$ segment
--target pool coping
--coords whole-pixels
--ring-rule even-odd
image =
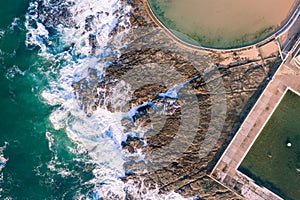
[[[272,111],[268,117],[265,121],[263,125],[260,129],[258,133],[255,137],[254,139],[248,148],[238,164],[237,165],[236,169],[237,171],[242,162],[245,158],[250,150],[254,144],[258,137],[261,133],[268,122],[272,116],[274,112],[275,112],[279,105],[282,101],[282,100],[285,96],[286,94],[289,90],[294,93],[298,95],[300,98],[300,90],[299,92],[288,86],[287,87],[283,93],[279,100],[276,104]]]

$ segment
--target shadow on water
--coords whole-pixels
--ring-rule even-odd
[[[259,176],[257,176],[250,171],[250,170],[245,167],[241,166],[239,166],[238,170],[244,174],[252,179],[258,185],[262,187],[264,187],[270,190],[286,200],[294,200],[286,196],[284,192],[280,190],[280,189],[270,182],[266,180],[261,179]]]

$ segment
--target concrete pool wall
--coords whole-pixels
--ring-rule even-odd
[[[149,7],[150,11],[150,15],[154,15],[151,17],[156,19],[153,20],[159,22],[156,24],[159,24],[169,32],[172,36],[177,38],[177,40],[178,40],[186,45],[206,50],[227,50],[227,49],[231,50],[235,50],[243,48],[251,47],[252,45],[257,44],[264,41],[265,40],[269,40],[274,36],[281,33],[281,29],[285,29],[287,24],[289,24],[290,19],[296,11],[298,5],[300,1],[298,0],[289,0],[290,3],[288,4],[290,7],[289,11],[286,14],[281,21],[281,22],[280,26],[273,30],[265,34],[261,37],[255,39],[249,42],[243,43],[237,45],[221,46],[206,45],[202,43],[200,43],[194,40],[190,37],[180,31],[176,30],[168,25],[168,22],[166,22],[158,15],[160,14],[155,13],[155,9],[150,5],[154,2],[151,1],[158,1],[156,0],[145,0],[148,7]],[[271,12],[269,9],[266,13]],[[281,0],[277,0],[281,2],[283,1]],[[187,1],[183,1],[181,2],[185,2]]]
[[[295,130],[299,130],[300,109],[300,96],[299,92],[289,87],[288,86],[277,104],[272,111],[259,132],[241,159],[237,166],[237,171],[251,179],[253,179],[255,183],[270,190],[286,199],[299,199],[299,194],[297,185],[300,179],[298,169],[300,164],[297,157],[299,153],[299,140],[300,134]],[[288,148],[287,143],[291,142],[292,146]]]
[[[249,199],[266,200],[264,199],[273,200],[283,199],[269,190],[256,184],[253,180],[237,170],[240,164],[264,126],[282,99],[288,89],[289,89],[300,94],[300,73],[289,67],[288,58],[281,65],[253,107],[245,120],[227,148],[212,171],[211,176],[224,185],[241,195]]]

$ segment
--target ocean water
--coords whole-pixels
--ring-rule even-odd
[[[0,199],[127,199],[129,194],[136,199],[184,199],[179,195],[173,192],[169,194],[159,194],[158,189],[152,190],[146,189],[141,179],[139,186],[130,181],[125,184],[120,178],[126,176],[123,167],[126,157],[120,145],[126,136],[120,122],[123,115],[130,115],[130,111],[126,113],[112,113],[105,109],[97,109],[90,117],[85,113],[73,89],[72,84],[88,76],[89,69],[94,69],[99,79],[105,75],[103,69],[110,64],[101,59],[108,55],[119,56],[119,49],[125,45],[118,41],[131,28],[127,14],[131,8],[118,0],[80,0],[60,1],[42,0],[38,1],[18,0],[8,1],[0,0],[0,17],[0,108]],[[117,24],[126,26],[126,30],[112,38],[108,35]],[[91,54],[91,47],[88,40],[91,35],[97,40],[97,49]],[[117,19],[116,11],[120,12],[123,17]],[[87,19],[92,21],[86,30]],[[64,17],[57,20],[57,16],[63,13]]]

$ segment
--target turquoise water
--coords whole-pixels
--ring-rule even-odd
[[[67,137],[63,131],[57,131],[53,129],[49,120],[49,116],[53,108],[42,102],[40,92],[46,88],[49,80],[45,75],[46,70],[45,63],[37,54],[39,48],[25,47],[25,38],[26,30],[24,26],[25,14],[27,11],[29,1],[25,0],[16,0],[8,2],[0,0],[0,28],[1,32],[0,41],[0,89],[0,146],[7,142],[6,147],[3,152],[4,156],[7,160],[5,167],[2,169],[3,177],[0,181],[0,199],[8,198],[17,199],[62,199],[64,195],[67,199],[76,195],[76,193],[86,194],[91,187],[91,185],[82,186],[82,183],[92,178],[92,173],[87,164],[79,161],[74,161],[75,155],[68,150],[67,146],[72,147],[74,145]],[[47,133],[57,142],[53,143],[51,148],[49,148],[49,141],[47,138]],[[72,176],[64,176],[59,174],[58,171],[67,171],[72,172]],[[16,17],[19,18],[16,22],[16,26],[11,25]],[[55,167],[55,170],[49,168],[52,163]]]
[[[122,117],[133,118],[140,106],[135,106],[124,112],[110,111],[107,107],[126,105],[130,91],[118,83],[111,94],[97,99],[104,91],[98,91],[97,83],[105,76],[105,70],[111,63],[111,59],[120,56],[120,50],[128,44],[121,40],[131,28],[129,16],[131,8],[127,1],[113,0],[61,0],[57,1],[41,0],[5,2],[1,0],[0,41],[0,104],[1,108],[0,137],[0,199],[124,199],[128,199],[128,195],[137,199],[172,199],[177,200],[185,199],[175,192],[160,195],[158,189],[152,190],[146,189],[141,179],[137,184],[132,181],[124,182],[125,170],[124,164],[133,158],[142,162],[145,156],[142,152],[138,152],[134,155],[122,150],[122,144],[129,135],[135,136],[144,134],[142,128],[137,126],[131,132],[124,132],[125,128],[122,124]],[[113,102],[92,110],[90,104],[80,100],[89,97],[96,101]],[[119,25],[126,29],[113,37],[109,34]],[[75,92],[73,85],[80,85]],[[82,91],[89,95],[79,95]],[[120,100],[120,96],[127,97]]]

